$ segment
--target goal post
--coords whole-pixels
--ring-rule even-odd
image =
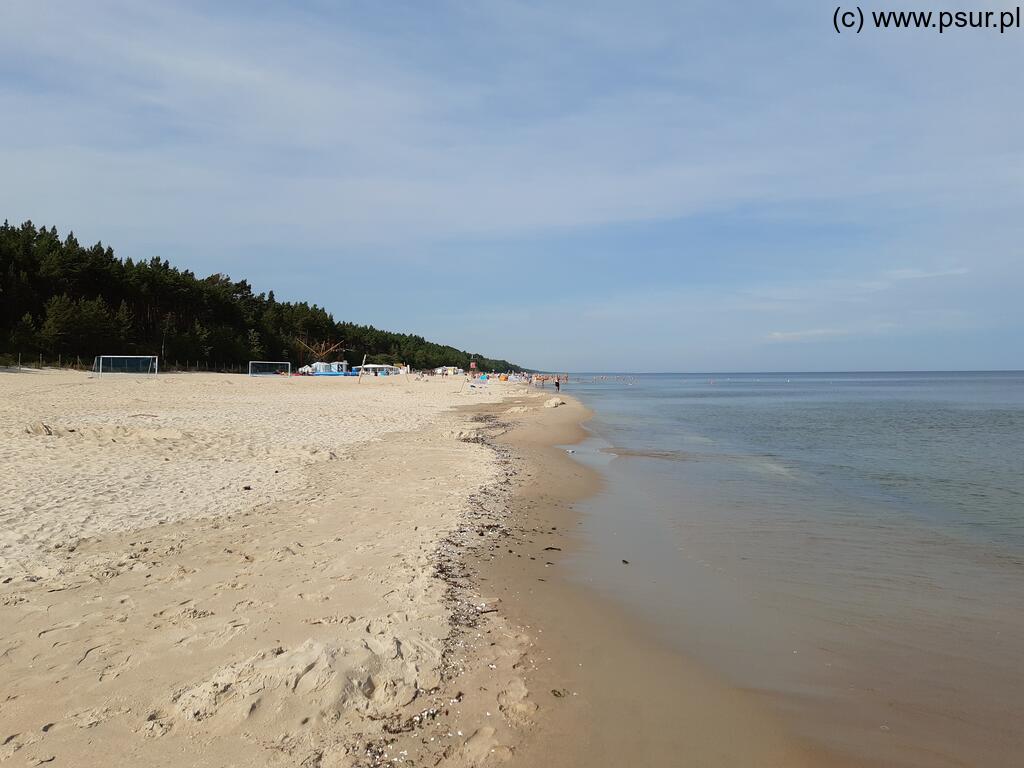
[[[158,356],[150,355],[99,355],[94,358],[92,372],[98,375],[121,373],[153,375],[157,374],[159,370]]]
[[[284,361],[270,361],[250,360],[249,365],[248,376],[255,376],[280,375],[290,376],[291,372],[291,366],[290,362]]]

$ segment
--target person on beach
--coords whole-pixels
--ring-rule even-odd
[[[560,380],[557,376],[555,379],[555,383],[556,393],[560,392]]]

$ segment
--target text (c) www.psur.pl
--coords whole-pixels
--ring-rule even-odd
[[[943,10],[939,11],[921,10],[910,11],[898,10],[874,10],[866,12],[859,6],[847,7],[837,6],[833,15],[833,26],[837,33],[851,32],[860,33],[866,28],[884,30],[933,30],[941,34],[954,30],[979,29],[993,30],[1001,34],[1021,29],[1024,18],[1021,7],[1001,10]]]

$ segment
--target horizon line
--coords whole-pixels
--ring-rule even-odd
[[[740,375],[802,375],[815,374],[819,375],[854,374],[909,374],[978,373],[1011,373],[1024,374],[1024,369],[1011,369],[872,369],[850,370],[790,370],[706,371],[613,371],[609,370],[549,371],[534,371],[538,373],[566,373],[576,375],[588,374],[615,375],[713,375],[719,376]]]

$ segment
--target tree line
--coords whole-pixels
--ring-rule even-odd
[[[298,366],[313,360],[307,347],[342,342],[332,358],[379,363],[404,363],[421,370],[450,364],[468,369],[473,359],[480,370],[523,370],[506,360],[494,359],[425,340],[422,336],[384,331],[370,326],[337,321],[324,308],[304,302],[277,302],[273,292],[255,294],[248,282],[217,273],[201,279],[156,257],[139,262],[117,258],[111,248],[100,243],[82,247],[71,232],[62,239],[55,228],[36,228],[30,221],[14,227],[5,221],[0,231],[0,353],[46,355],[49,359],[78,357],[88,361],[100,354],[160,355],[164,365],[178,361],[200,361],[213,370],[243,366],[250,359],[289,361]]]

